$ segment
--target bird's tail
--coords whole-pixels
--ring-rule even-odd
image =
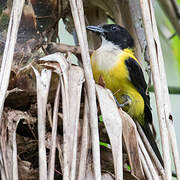
[[[155,141],[154,135],[153,134],[150,128],[149,123],[145,122],[146,123],[142,126],[141,126],[150,144],[152,148],[160,162],[163,167],[164,167],[164,163],[160,152],[158,147]]]
[[[160,162],[163,167],[164,167],[164,163],[160,152],[156,143],[155,140],[154,136],[150,128],[149,123],[145,122],[145,125],[143,126],[141,125],[142,128],[152,148]],[[174,172],[172,172],[172,176],[175,177],[177,177],[177,174]]]

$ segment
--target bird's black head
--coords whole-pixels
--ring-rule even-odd
[[[101,36],[105,38],[106,40],[111,42],[116,45],[120,47],[121,49],[132,48],[134,47],[134,42],[131,36],[128,31],[124,28],[116,24],[103,24],[105,25],[91,26],[87,26],[87,29],[97,33]]]

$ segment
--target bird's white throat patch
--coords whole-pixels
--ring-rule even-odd
[[[104,37],[102,37],[102,43],[100,47],[93,53],[93,57],[94,56],[92,60],[97,62],[94,62],[97,64],[99,69],[102,70],[106,70],[110,69],[115,65],[118,60],[117,56],[119,56],[123,51],[116,45],[115,45],[111,42],[104,39]]]

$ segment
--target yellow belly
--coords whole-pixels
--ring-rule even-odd
[[[113,67],[109,68],[102,69],[99,65],[100,63],[97,61],[106,61],[106,58],[102,59],[96,59],[94,52],[91,58],[92,62],[92,68],[95,81],[98,83],[100,75],[105,83],[106,87],[106,88],[110,89],[120,104],[124,103],[124,100],[123,95],[128,95],[131,100],[131,103],[126,107],[124,109],[131,117],[137,120],[142,124],[143,124],[144,114],[144,101],[142,97],[131,82],[130,80],[128,71],[124,62],[124,61],[130,57],[132,57],[132,55],[128,53],[120,54],[117,56],[117,60],[114,64]],[[135,58],[134,55],[133,58]]]

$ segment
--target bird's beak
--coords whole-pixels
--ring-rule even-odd
[[[86,28],[91,31],[98,33],[100,33],[100,34],[105,32],[105,30],[100,26],[87,26]]]

